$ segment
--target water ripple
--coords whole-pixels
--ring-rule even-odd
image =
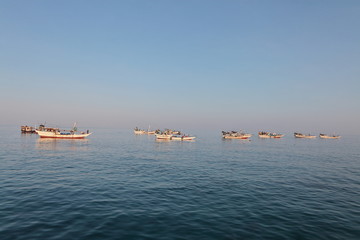
[[[336,141],[296,141],[290,138],[279,141],[268,141],[254,140],[250,142],[223,141],[215,136],[189,143],[159,143],[148,137],[135,137],[129,133],[120,133],[116,138],[108,131],[99,132],[96,138],[91,138],[87,141],[38,141],[36,137],[24,138],[2,139],[0,151],[0,240],[27,239],[211,239],[356,239],[360,234],[360,202],[359,139]]]

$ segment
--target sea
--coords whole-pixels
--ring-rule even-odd
[[[249,140],[222,140],[220,131],[195,131],[196,140],[190,142],[156,141],[154,136],[134,135],[131,129],[112,129],[108,128],[90,129],[94,133],[86,140],[41,139],[35,134],[20,134],[20,126],[0,127],[0,240],[125,239],[194,239],[198,240],[239,239],[327,239],[360,239],[360,137],[355,135],[345,135],[340,139],[295,139],[292,133],[287,133],[283,139],[260,139],[255,135]]]

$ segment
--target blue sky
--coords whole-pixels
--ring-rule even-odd
[[[24,1],[0,1],[0,106],[1,112],[0,125],[36,124],[46,122],[64,126],[72,126],[73,122],[89,127],[117,127],[121,128],[146,127],[150,124],[156,128],[207,129],[221,130],[230,129],[285,131],[360,133],[360,80],[360,1],[277,1],[214,0],[173,1],[169,0],[97,1]]]

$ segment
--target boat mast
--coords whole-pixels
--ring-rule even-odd
[[[76,132],[77,130],[76,124],[78,123],[75,122],[73,127],[73,131]]]

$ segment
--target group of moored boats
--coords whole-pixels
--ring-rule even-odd
[[[21,133],[36,133],[42,138],[49,138],[72,139],[82,139],[92,134],[88,129],[86,132],[77,131],[76,122],[71,130],[62,130],[58,128],[50,127],[46,127],[42,123],[38,128],[27,126],[21,126]],[[195,139],[196,137],[186,134],[184,134],[180,131],[176,130],[166,129],[162,131],[160,129],[154,130],[150,130],[150,126],[148,130],[139,129],[137,126],[134,130],[134,134],[139,135],[155,135],[156,140],[165,140],[186,141],[190,141]],[[242,131],[222,131],[222,137],[225,139],[248,139],[253,135]],[[257,133],[259,138],[282,138],[285,134],[281,134],[272,132],[261,131]],[[303,138],[312,139],[317,137],[316,135],[306,134],[295,132],[294,135],[295,138]],[[329,135],[320,133],[319,137],[323,139],[338,139],[342,136],[336,135]]]
[[[224,139],[249,139],[252,135],[253,134],[245,133],[241,130],[239,131],[222,131],[222,135]],[[285,134],[281,134],[269,132],[261,131],[262,132],[258,132],[258,137],[261,138],[282,138],[284,135]]]
[[[195,139],[196,137],[181,133],[181,131],[176,130],[166,129],[162,131],[159,129],[152,131],[150,130],[150,126],[149,128],[146,132],[146,130],[139,129],[137,126],[134,130],[134,134],[138,135],[153,134],[155,135],[156,140],[166,140],[185,141],[190,141]]]
[[[241,130],[239,131],[222,131],[222,137],[225,139],[249,139],[252,135],[253,134],[245,133]],[[285,135],[271,132],[260,131],[262,132],[258,132],[258,137],[261,138],[281,138]]]
[[[304,138],[313,139],[317,137],[316,135],[307,134],[307,135],[300,133],[295,132],[294,135],[297,138]],[[319,136],[320,138],[327,139],[338,139],[342,136],[337,135],[333,135],[321,134],[320,132]]]
[[[224,139],[249,139],[252,135],[253,134],[245,133],[242,131],[222,131],[222,135]],[[286,135],[272,132],[261,131],[259,132],[258,133],[258,137],[261,138],[281,138],[285,136]],[[300,133],[295,132],[294,135],[295,138],[310,138],[308,139],[316,138],[316,135],[307,134],[307,135]],[[319,134],[319,137],[325,139],[337,139],[341,137],[342,136],[336,135]]]

